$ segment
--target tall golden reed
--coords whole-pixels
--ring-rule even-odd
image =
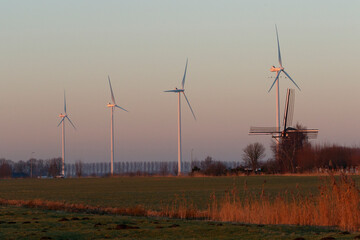
[[[303,225],[326,226],[336,226],[343,230],[356,231],[360,231],[360,196],[359,191],[351,177],[342,175],[338,181],[332,176],[319,188],[320,192],[317,196],[304,196],[299,193],[286,193],[279,195],[273,200],[269,199],[264,190],[259,196],[248,194],[243,198],[238,197],[234,192],[228,192],[222,199],[218,200],[214,197],[208,211],[208,216],[209,220],[236,222],[263,224],[286,224]]]

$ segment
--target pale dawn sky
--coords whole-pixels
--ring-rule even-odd
[[[269,70],[272,65],[278,66],[275,23],[278,27],[283,65],[303,91],[296,90],[294,123],[298,122],[310,128],[319,128],[319,137],[313,143],[334,143],[350,146],[360,146],[359,125],[360,80],[358,66],[360,62],[360,1],[286,1],[217,1],[213,0],[177,1],[160,0],[156,1],[102,1],[88,0],[48,1],[2,0],[0,11],[0,110],[2,114],[0,128],[0,157],[16,161],[29,159],[32,151],[34,157],[44,159],[61,156],[61,127],[56,127],[60,120],[58,115],[63,112],[63,91],[66,90],[68,115],[77,127],[76,132],[67,123],[67,163],[80,160],[85,162],[110,161],[110,110],[105,106],[111,99],[106,75],[110,75],[117,104],[129,110],[129,114],[118,109],[115,113],[115,161],[177,161],[177,95],[162,92],[180,86],[187,57],[189,61],[185,90],[197,117],[195,122],[184,100],[182,106],[183,161],[190,160],[190,153],[193,148],[194,157],[200,160],[209,155],[218,160],[231,161],[241,160],[242,149],[248,144],[259,140],[269,149],[271,138],[267,136],[248,136],[249,126],[275,126],[275,91],[267,92],[275,76]],[[288,79],[282,78],[280,82],[281,116],[287,87],[295,88]]]

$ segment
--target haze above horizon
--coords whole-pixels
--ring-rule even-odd
[[[85,162],[110,161],[110,112],[106,105],[111,100],[107,78],[109,74],[117,103],[130,112],[115,111],[115,161],[177,161],[177,98],[162,91],[181,86],[185,62],[189,59],[186,81],[186,92],[197,118],[196,123],[189,109],[182,103],[183,161],[189,161],[192,148],[194,157],[201,160],[209,155],[218,160],[233,161],[241,159],[242,150],[247,144],[259,141],[268,149],[267,158],[271,157],[269,149],[271,140],[268,136],[248,136],[249,126],[275,126],[275,91],[267,92],[276,75],[270,72],[270,66],[278,65],[275,27],[277,23],[283,64],[302,91],[296,91],[294,121],[311,128],[319,128],[319,137],[311,143],[333,143],[350,146],[360,146],[358,135],[360,131],[358,107],[360,82],[357,67],[360,57],[360,17],[358,13],[360,2],[355,0],[344,3],[337,1],[215,1],[168,1],[164,0],[150,1],[21,1],[4,1],[0,10],[0,20],[3,24],[0,33],[0,79],[3,84],[0,91],[0,109],[2,113],[0,133],[0,157],[17,161],[32,157],[44,159],[61,156],[61,128],[57,126],[60,114],[63,110],[63,91],[66,90],[67,110],[78,131],[67,131],[67,161],[71,163],[80,160]],[[286,89],[293,86],[291,82],[280,80],[281,116],[283,111]]]

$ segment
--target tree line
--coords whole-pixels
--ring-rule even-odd
[[[314,145],[310,144],[308,136],[304,133],[295,131],[287,134],[287,135],[279,139],[278,145],[275,143],[271,146],[273,157],[264,162],[265,150],[262,144],[258,143],[249,144],[244,150],[243,158],[245,166],[252,169],[261,168],[262,171],[270,174],[273,173],[303,173],[330,170],[332,171],[343,170],[357,172],[357,167],[360,166],[360,147],[348,147],[335,144],[320,144]],[[305,129],[299,124],[297,124],[296,129]]]
[[[326,144],[320,145],[312,145],[309,141],[308,136],[300,132],[293,132],[279,139],[279,145],[274,144],[271,146],[272,152],[272,156],[265,161],[265,147],[261,144],[256,142],[248,145],[243,149],[243,154],[236,160],[227,162],[216,160],[209,156],[202,160],[188,161],[182,162],[182,169],[185,174],[192,175],[204,175],[215,176],[240,174],[261,173],[271,174],[278,173],[303,173],[332,170],[344,170],[357,172],[357,166],[360,166],[360,148]],[[0,159],[0,178],[52,177],[56,177],[60,175],[61,167],[61,158],[54,158],[45,160],[32,158],[26,161],[21,161],[15,162],[5,159]],[[138,175],[177,175],[177,162],[147,162],[118,162],[114,163],[114,175],[127,175],[131,176]],[[110,172],[110,162],[105,162],[85,163],[79,160],[75,163],[65,164],[65,176],[70,177],[95,176],[107,176]],[[297,125],[296,128],[301,130],[301,125]]]
[[[59,177],[61,170],[61,158],[56,158],[45,160],[32,158],[26,161],[20,161],[16,162],[4,159],[0,159],[0,178],[30,178],[28,177],[38,178]],[[117,175],[139,176],[150,175],[160,175],[164,176],[169,175],[177,175],[178,163],[174,161],[168,162],[163,162],[157,161],[147,162],[118,162],[114,163],[114,174]],[[109,176],[110,172],[110,162],[105,162],[85,163],[81,161],[78,161],[74,163],[69,163],[65,165],[65,175],[68,177],[105,176]],[[200,168],[205,170],[206,174],[220,175],[226,172],[224,169],[230,169],[235,168],[239,165],[239,161],[227,162],[214,161],[211,157],[207,157],[204,161],[186,161],[182,163],[182,169],[185,174],[191,173],[193,168],[198,168],[200,173]],[[215,170],[214,164],[216,165],[216,168],[221,170]]]

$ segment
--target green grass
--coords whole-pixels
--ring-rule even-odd
[[[64,201],[68,203],[83,203],[89,205],[126,208],[142,205],[147,209],[160,210],[163,205],[169,205],[177,196],[183,196],[193,203],[199,209],[207,208],[211,194],[214,193],[219,197],[235,187],[241,195],[244,191],[244,185],[252,192],[259,192],[264,188],[269,195],[275,196],[286,191],[300,192],[304,195],[313,194],[318,194],[318,187],[322,181],[320,177],[306,176],[249,176],[245,177],[185,177],[181,178],[173,177],[128,177],[106,178],[58,179],[18,179],[0,180],[0,198],[18,200],[24,200],[39,199],[53,201]],[[57,239],[217,239],[295,239],[300,236],[306,239],[320,239],[331,236],[337,239],[353,239],[360,233],[352,233],[348,234],[332,228],[274,225],[263,226],[243,224],[221,223],[204,221],[105,215],[92,215],[43,210],[31,208],[8,206],[0,206],[0,239]],[[115,230],[117,224],[125,224],[138,227],[140,229],[129,229]],[[359,182],[360,178],[356,176],[355,181]],[[63,218],[70,221],[58,221]],[[75,217],[81,220],[70,220]]]
[[[260,192],[263,186],[268,194],[275,196],[280,193],[286,191],[299,191],[305,194],[316,194],[321,181],[319,177],[300,176],[251,176],[247,177],[196,177],[192,178],[188,177],[181,178],[171,177],[130,177],[108,178],[56,179],[22,179],[0,180],[0,198],[9,199],[20,199],[24,200],[39,199],[54,201],[65,201],[71,203],[82,203],[91,205],[95,205],[117,207],[131,207],[142,204],[145,208],[159,210],[163,204],[168,205],[175,199],[175,195],[183,196],[190,201],[194,203],[197,208],[202,209],[207,208],[210,196],[214,192],[218,198],[235,186],[240,194],[244,191],[245,182],[250,191]]]
[[[161,218],[131,217],[121,216],[98,215],[58,212],[10,206],[0,206],[0,239],[100,239],[210,239],[280,239],[294,239],[301,237],[307,240],[320,239],[327,237],[333,237],[336,239],[353,239],[360,233],[353,233],[343,232],[329,228],[319,227],[307,227],[276,225],[267,225],[269,226],[241,224],[224,223],[190,220],[181,220]],[[139,229],[116,229],[118,224],[124,224],[128,226],[136,227]]]

